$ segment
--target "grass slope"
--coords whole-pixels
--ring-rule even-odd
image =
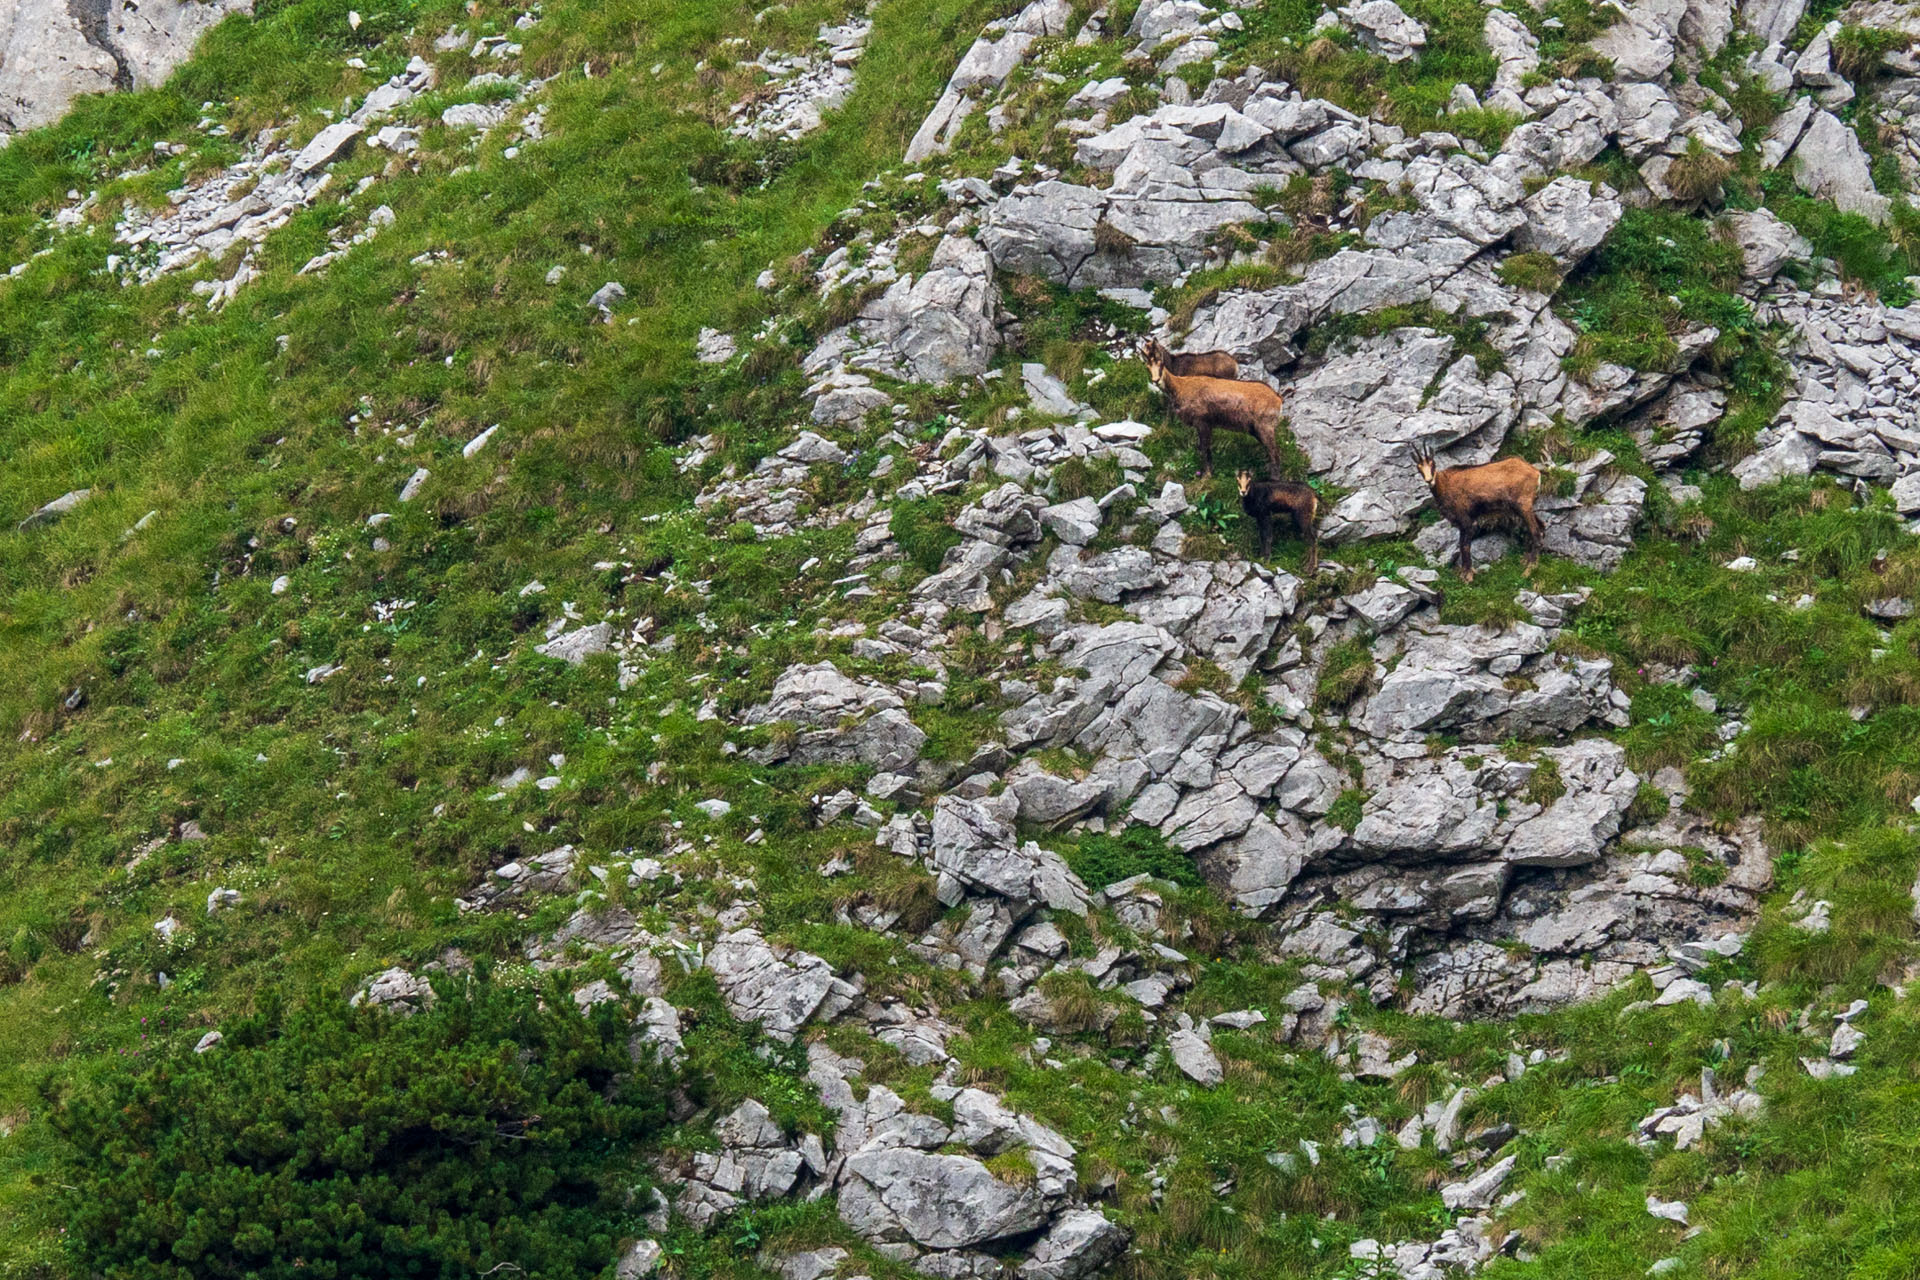
[[[802,144],[734,143],[718,127],[750,78],[733,63],[763,47],[801,48],[841,7],[553,0],[524,39],[526,71],[549,76],[549,139],[514,158],[432,128],[419,175],[368,152],[342,165],[335,188],[383,172],[369,196],[304,212],[259,255],[264,277],[210,315],[189,286],[229,262],[125,291],[104,274],[106,234],[45,238],[39,223],[75,188],[148,199],[238,153],[194,128],[204,101],[236,132],[295,121],[296,136],[421,52],[451,86],[482,67],[429,47],[448,23],[505,32],[515,9],[397,0],[352,30],[344,0],[291,0],[222,27],[167,87],[83,104],[65,121],[0,151],[0,263],[52,247],[0,290],[0,1037],[0,1275],[66,1275],[50,1181],[61,1167],[42,1096],[174,1052],[273,993],[346,989],[367,972],[458,946],[531,985],[517,940],[566,914],[563,901],[530,920],[458,915],[450,900],[493,865],[567,841],[592,851],[660,849],[677,821],[712,837],[705,866],[754,875],[769,929],[899,991],[951,999],[951,982],[889,939],[828,923],[856,895],[931,920],[927,886],[844,831],[811,829],[808,798],[852,770],[762,770],[726,753],[700,699],[743,706],[801,651],[783,623],[811,624],[846,531],[738,542],[694,513],[668,443],[713,431],[726,459],[750,463],[800,419],[798,356],[835,318],[830,303],[783,315],[772,353],[719,373],[691,361],[699,327],[753,333],[774,309],[751,281],[764,268],[938,205],[927,183],[882,176],[979,25],[1007,7],[962,0],[888,0],[846,108]],[[1433,1152],[1329,1150],[1306,1177],[1282,1178],[1265,1155],[1338,1132],[1348,1106],[1395,1121],[1419,1109],[1441,1078],[1493,1076],[1515,1044],[1566,1055],[1480,1097],[1473,1117],[1523,1127],[1516,1225],[1535,1260],[1495,1262],[1488,1276],[1633,1277],[1670,1254],[1699,1276],[1913,1275],[1920,1264],[1913,1182],[1920,1173],[1920,1012],[1881,987],[1911,954],[1909,798],[1920,785],[1920,622],[1880,631],[1859,606],[1920,588],[1920,549],[1887,507],[1819,483],[1750,494],[1705,476],[1699,507],[1654,510],[1639,550],[1608,579],[1549,562],[1542,585],[1594,585],[1576,643],[1615,659],[1635,720],[1622,735],[1637,768],[1684,765],[1700,799],[1728,820],[1759,811],[1781,851],[1778,893],[1746,954],[1713,976],[1762,981],[1758,999],[1621,1014],[1645,988],[1551,1018],[1470,1027],[1356,1009],[1348,1017],[1419,1048],[1424,1067],[1393,1085],[1345,1083],[1331,1063],[1252,1037],[1223,1037],[1228,1085],[1202,1094],[1168,1069],[1145,1081],[1108,1063],[1139,1061],[1125,1022],[1058,1072],[1016,1053],[1028,1038],[994,1001],[949,1007],[966,1073],[1074,1138],[1088,1179],[1111,1173],[1136,1276],[1340,1276],[1350,1239],[1427,1237],[1445,1225]],[[1725,283],[1620,242],[1567,296],[1625,357],[1667,320],[1660,297],[1713,315]],[[1106,412],[1154,413],[1138,372],[1097,349],[1103,305],[1015,281],[1028,348]],[[700,1102],[760,1097],[787,1123],[822,1121],[791,1056],[758,1057],[701,978],[674,993],[699,1012],[688,1045]],[[1202,889],[1169,891],[1205,956],[1194,1013],[1275,1002],[1296,980]],[[876,1277],[903,1273],[848,1236],[827,1205],[779,1205],[670,1245],[677,1275],[750,1275],[751,1245],[844,1243]],[[1713,1066],[1729,1081],[1759,1064],[1769,1110],[1685,1153],[1634,1146],[1632,1125]],[[677,639],[624,693],[608,659],[572,668],[527,652],[563,600],[591,618],[612,607]],[[1487,76],[1459,39],[1480,8],[1416,10],[1443,30],[1436,60],[1399,71],[1381,90],[1410,125],[1429,119],[1454,81]],[[986,645],[956,653],[948,704],[925,713],[936,749],[964,750],[990,705]],[[1640,670],[1688,662],[1752,727],[1735,757],[1706,764],[1716,721]],[[1852,997],[1872,998],[1858,1075],[1821,1083],[1799,1069]],[[318,277],[294,274],[327,236],[384,200],[398,221]],[[961,163],[986,168],[1046,131],[1045,105],[1074,88],[1027,81],[1035,113],[999,144],[969,129]],[[1502,617],[1521,579],[1501,564],[1467,587],[1447,573],[1450,619]],[[1166,869],[1164,850],[1107,840],[1070,851],[1104,876]],[[1250,21],[1244,57],[1276,55],[1315,15],[1289,4]],[[861,1037],[870,1074],[929,1110],[928,1078]],[[923,405],[922,431],[1004,409],[993,391]],[[938,563],[945,508],[897,512],[917,557]],[[1688,1242],[1643,1209],[1645,1194],[1687,1199],[1707,1233]],[[85,485],[95,498],[51,529],[12,531],[40,502]],[[496,794],[493,778],[559,754],[561,786]],[[1796,890],[1834,903],[1832,930],[1810,936],[1784,919]],[[159,139],[190,144],[166,172],[113,183]],[[628,289],[612,326],[594,326],[584,298],[607,279]],[[1335,47],[1286,55],[1352,78],[1367,60]],[[1106,48],[1052,54],[1064,74],[1119,66]],[[137,848],[192,821],[206,831],[125,870]],[[1349,557],[1365,575],[1412,556],[1386,544]],[[206,916],[206,894],[223,885],[246,894],[246,909]],[[708,824],[691,807],[714,793],[735,798],[736,814]],[[1562,448],[1607,447],[1636,467],[1630,441],[1573,434]],[[1192,453],[1156,437],[1155,462],[1184,477]],[[433,472],[419,500],[396,506],[398,486],[418,466]],[[828,883],[812,869],[844,850],[857,871]],[[1249,552],[1250,531],[1225,519],[1208,536]],[[1116,927],[1099,920],[1071,940],[1089,955]],[[463,443],[498,422],[490,448],[464,460]],[[151,926],[170,912],[188,926],[164,943]],[[366,515],[396,512],[375,552]],[[1739,553],[1762,561],[1752,575],[1720,568]]]

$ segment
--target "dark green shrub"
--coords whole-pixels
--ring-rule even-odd
[[[321,996],[291,1011],[275,1005],[229,1029],[225,1040],[205,1054],[186,1053],[96,1081],[53,1101],[52,1125],[64,1141],[63,1212],[75,1273],[129,1278],[284,1277],[589,1277],[610,1268],[621,1240],[639,1227],[629,1195],[637,1146],[663,1119],[659,1088],[629,1060],[625,1019],[610,1005],[584,1015],[557,985],[544,995],[481,981],[445,984],[430,1010],[406,1017]]]
[[[1091,888],[1097,889],[1142,873],[1186,887],[1198,887],[1202,880],[1191,859],[1168,845],[1155,829],[1134,825],[1117,834],[1090,834],[1081,839],[1076,847],[1064,850],[1063,854],[1072,870]]]

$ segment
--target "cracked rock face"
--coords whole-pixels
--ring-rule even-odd
[[[52,124],[82,94],[151,87],[159,83],[190,54],[199,37],[231,13],[252,14],[252,0],[151,0],[138,6],[101,0],[16,0],[0,12],[0,135]]]

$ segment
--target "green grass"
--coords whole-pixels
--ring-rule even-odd
[[[798,359],[852,304],[816,299],[808,272],[827,250],[936,214],[929,184],[892,177],[904,142],[981,24],[1008,5],[889,0],[847,108],[799,145],[731,142],[717,126],[751,81],[742,50],[800,47],[845,6],[549,0],[522,62],[548,84],[550,138],[515,158],[433,132],[417,173],[363,154],[341,176],[383,175],[358,205],[322,202],[261,249],[263,277],[217,314],[189,292],[225,262],[125,291],[102,276],[107,236],[47,237],[38,224],[75,189],[145,201],[236,156],[246,132],[273,123],[305,134],[456,21],[479,33],[509,29],[517,8],[401,0],[350,29],[344,0],[289,0],[222,27],[168,86],[81,106],[0,154],[0,266],[32,262],[0,297],[0,991],[0,1276],[68,1277],[50,1184],[66,1162],[41,1092],[102,1088],[295,990],[343,997],[368,972],[461,949],[512,985],[536,983],[520,943],[568,917],[571,896],[528,905],[526,919],[453,907],[492,866],[572,842],[592,861],[679,853],[685,884],[609,891],[648,922],[752,898],[770,935],[868,975],[872,994],[940,1006],[965,1074],[1073,1139],[1086,1183],[1111,1174],[1110,1211],[1136,1232],[1130,1274],[1143,1277],[1341,1276],[1351,1240],[1431,1238],[1445,1225],[1434,1187],[1455,1175],[1432,1150],[1341,1151],[1330,1142],[1353,1109],[1397,1124],[1455,1081],[1485,1081],[1516,1047],[1566,1055],[1478,1098],[1469,1123],[1518,1123],[1515,1227],[1534,1260],[1497,1259],[1484,1275],[1631,1277],[1672,1254],[1704,1276],[1912,1275],[1920,1017],[1877,987],[1912,955],[1910,801],[1920,783],[1920,622],[1880,632],[1862,602],[1920,590],[1920,548],[1888,506],[1816,481],[1745,493],[1717,476],[1683,528],[1653,504],[1640,544],[1612,576],[1548,560],[1528,583],[1512,560],[1442,580],[1447,621],[1514,623],[1517,590],[1595,589],[1561,644],[1612,661],[1632,714],[1618,738],[1643,776],[1672,764],[1716,819],[1760,815],[1780,863],[1751,946],[1718,976],[1763,982],[1756,1000],[1626,1013],[1646,984],[1555,1016],[1464,1025],[1350,1005],[1341,1019],[1419,1050],[1421,1065],[1394,1084],[1341,1080],[1341,1065],[1261,1030],[1215,1038],[1229,1078],[1202,1091],[1167,1065],[1136,1075],[1158,1035],[1137,1015],[1094,1030],[1112,994],[1069,980],[1050,993],[1089,1029],[1056,1037],[1053,1069],[1003,1004],[910,953],[901,939],[942,919],[930,878],[850,826],[814,827],[812,797],[866,782],[864,768],[757,766],[699,708],[752,706],[787,664],[820,658],[814,625],[899,616],[897,593],[856,605],[830,588],[852,530],[762,540],[690,510],[692,494],[729,465],[744,473],[806,418]],[[1512,259],[1583,331],[1577,361],[1661,367],[1686,325],[1722,328],[1711,362],[1735,387],[1722,454],[1771,415],[1781,384],[1772,344],[1730,292],[1738,266],[1696,217],[1637,210],[1572,278]],[[1304,42],[1320,6],[1284,0],[1251,11],[1226,52],[1411,127],[1447,127],[1492,146],[1509,122],[1443,115],[1452,84],[1490,82],[1477,3],[1409,3],[1433,37],[1421,58],[1391,68],[1340,40]],[[1189,1012],[1276,1008],[1302,977],[1157,837],[1140,830],[1048,838],[1093,887],[1145,871],[1162,880],[1169,939],[1193,960]],[[687,1013],[688,1100],[716,1112],[755,1096],[788,1128],[829,1128],[797,1049],[776,1049],[728,1016],[707,974],[677,974],[670,994]],[[1164,420],[1137,367],[1102,345],[1138,330],[1138,313],[1029,280],[1003,290],[1022,337],[1010,360],[1040,359],[1104,414]],[[676,1277],[749,1276],[757,1248],[850,1247],[865,1274],[903,1277],[820,1205],[776,1204],[665,1239]],[[1122,47],[1042,47],[1013,123],[1000,141],[970,123],[956,171],[986,172],[1012,149],[1060,161],[1052,120],[1078,77],[1123,71]],[[956,629],[944,702],[915,710],[934,760],[964,761],[994,733],[1005,641]],[[1632,1125],[1712,1065],[1726,1082],[1760,1064],[1768,1110],[1685,1154],[1633,1145]],[[1728,198],[1769,203],[1886,299],[1909,268],[1899,241],[1737,171]],[[563,604],[652,626],[631,688],[608,657],[573,668],[529,652]],[[898,389],[915,445],[955,425],[1004,425],[1018,379],[975,390]],[[1871,996],[1859,1075],[1821,1084],[1796,1065],[1818,1046],[1793,1023]],[[1160,300],[1187,315],[1216,289],[1270,283],[1336,239],[1275,232],[1275,261],[1196,276]],[[893,531],[915,570],[937,569],[971,491],[894,506]],[[1612,9],[1558,0],[1526,19],[1550,62],[1580,60]],[[1362,640],[1323,653],[1316,711],[1339,712],[1365,692],[1375,663]],[[318,277],[293,274],[333,230],[377,198],[398,221]],[[837,1027],[825,1037],[928,1111],[930,1072]],[[749,334],[776,317],[773,339],[730,367],[696,368],[691,343],[703,325]],[[1718,718],[1652,674],[1683,663],[1750,731],[1724,756]],[[1484,333],[1421,308],[1324,329],[1321,342],[1393,323],[1435,324],[1479,355]],[[1707,1233],[1689,1242],[1644,1213],[1647,1192],[1688,1199]],[[1158,432],[1147,493],[1193,472],[1192,443]],[[50,529],[14,532],[26,512],[81,485],[94,499]],[[863,465],[810,481],[809,503],[850,503],[865,491]],[[1062,925],[1077,956],[1127,934],[1100,912]],[[1270,201],[1303,223],[1345,191],[1305,182]],[[1786,902],[1797,890],[1834,904],[1828,934],[1796,929]],[[1060,497],[1105,493],[1118,473],[1098,464],[1060,471]],[[606,279],[629,291],[611,326],[590,325],[583,300]],[[1605,446],[1637,468],[1619,432],[1559,433],[1554,456]],[[1258,453],[1238,437],[1220,441],[1219,511],[1232,512],[1230,469]],[[840,912],[872,906],[902,915],[895,937],[841,923]],[[1190,530],[1215,555],[1248,551],[1251,529]],[[671,446],[708,433],[716,456],[682,476]],[[1368,799],[1357,774],[1328,817],[1351,829]],[[126,869],[136,850],[192,821],[205,831]],[[434,57],[449,95],[476,69],[462,50]],[[1321,1141],[1323,1162],[1285,1173],[1266,1158]],[[519,766],[563,781],[489,798]],[[156,139],[189,143],[188,154],[141,178]],[[434,474],[418,501],[397,506],[398,483],[423,464]],[[239,889],[243,906],[207,917],[213,887]],[[869,458],[880,427],[832,433]],[[206,100],[237,137],[193,129]],[[735,812],[711,822],[692,806],[720,794]],[[470,460],[459,447],[496,422],[493,444]],[[393,510],[378,552],[364,517]]]

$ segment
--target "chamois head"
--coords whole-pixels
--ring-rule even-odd
[[[1437,471],[1433,456],[1430,450],[1415,446],[1411,452],[1416,468],[1423,481],[1431,487],[1435,484]]]
[[[1169,360],[1165,348],[1155,340],[1149,339],[1141,346],[1141,358],[1145,364],[1151,381],[1156,384],[1162,384],[1168,371]]]
[[[1236,472],[1236,479],[1240,495],[1244,497],[1248,494],[1253,480],[1253,475],[1251,471],[1246,469],[1241,469]]]

